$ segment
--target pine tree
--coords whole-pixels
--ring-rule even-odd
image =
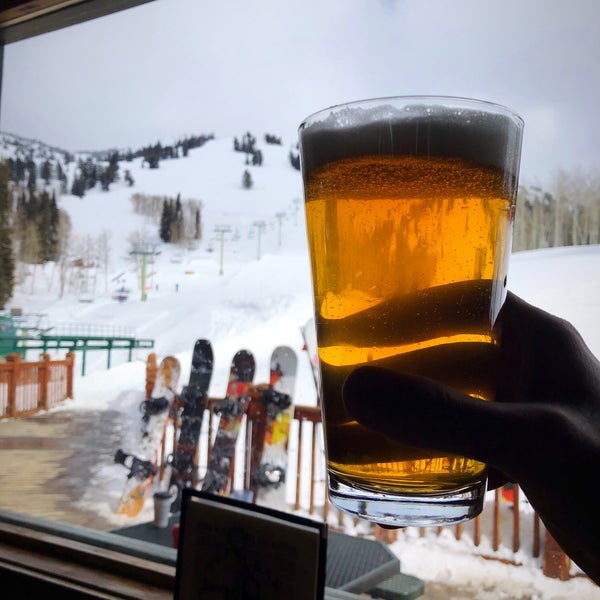
[[[194,239],[199,240],[202,238],[201,216],[199,208],[196,208],[195,217],[194,235]]]
[[[60,161],[57,161],[56,166],[56,176],[59,181],[61,181],[62,185],[62,188],[63,194],[67,188],[67,177],[61,165]]]
[[[299,152],[297,149],[296,151],[290,150],[289,157],[290,163],[294,169],[299,170],[301,169]]]
[[[83,177],[79,176],[74,176],[73,183],[71,189],[71,194],[77,196],[81,198],[85,195],[85,181]]]
[[[27,188],[29,189],[30,193],[34,193],[36,189],[37,179],[37,170],[35,162],[31,159],[28,163],[28,175]]]
[[[15,174],[15,180],[18,184],[25,181],[25,163],[19,158],[16,159]]]
[[[161,239],[168,244],[171,240],[171,226],[173,218],[172,211],[172,207],[170,202],[166,197],[163,202],[163,205],[160,223],[160,229],[159,234]]]
[[[250,172],[246,169],[243,174],[242,179],[242,185],[244,189],[250,189],[253,185],[253,181]]]
[[[60,212],[57,205],[55,192],[53,191],[50,200],[50,230],[51,240],[50,251],[48,260],[53,261],[57,261],[60,257],[61,250],[60,249]]]
[[[264,138],[266,143],[269,144],[280,145],[283,143],[282,142],[281,138],[271,134],[266,133]]]
[[[84,187],[84,191],[88,189],[92,189],[95,187],[98,180],[98,169],[96,164],[91,158],[87,158],[85,162],[80,160],[79,165],[80,170],[83,181]]]
[[[258,149],[253,152],[252,157],[252,164],[255,166],[262,166],[263,161],[263,157],[262,152]]]
[[[12,247],[11,232],[9,224],[10,207],[9,200],[8,177],[8,167],[4,163],[0,165],[0,308],[4,307],[6,303],[12,296],[14,285],[14,269],[15,265]]]
[[[118,165],[119,156],[117,150],[109,157],[108,173],[108,177],[109,183],[115,182],[118,178],[119,163]]]
[[[47,185],[51,182],[50,181],[52,173],[52,168],[50,162],[46,159],[42,164],[41,171],[40,175]]]
[[[99,179],[101,186],[102,191],[109,191],[109,186],[111,182],[111,178],[110,174],[109,169],[102,169],[101,171],[100,169]]]
[[[0,225],[8,225],[8,219],[11,208],[9,199],[8,178],[8,169],[6,163],[0,163]]]
[[[38,206],[39,206],[36,217],[40,252],[39,253],[38,262],[41,263],[47,262],[52,253],[51,249],[52,245],[51,219],[50,198],[48,193],[44,190],[40,196]]]
[[[160,142],[159,142],[153,146],[150,146],[143,149],[143,159],[148,165],[149,169],[155,169],[159,168],[159,164],[161,153],[162,148]]]
[[[173,216],[171,224],[171,241],[176,243],[181,242],[183,238],[184,228],[184,220],[180,194],[178,195],[173,206]]]
[[[39,257],[34,257],[34,262],[43,263],[52,261],[56,261],[59,257],[59,214],[54,193],[50,196],[49,192],[43,191],[40,198],[36,203],[37,207],[35,221],[37,224],[37,232],[39,251]]]

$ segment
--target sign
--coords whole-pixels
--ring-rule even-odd
[[[225,497],[186,488],[184,492],[178,550],[176,588],[175,598],[181,600],[201,598],[259,600],[278,598],[289,600],[322,600],[324,596],[327,530],[323,523]]]

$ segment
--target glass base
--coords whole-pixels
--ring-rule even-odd
[[[470,520],[482,512],[486,488],[486,479],[452,492],[441,494],[417,495],[413,496],[362,488],[355,484],[350,484],[329,473],[329,490],[330,500],[334,506],[353,516],[389,526],[438,526],[454,524]]]

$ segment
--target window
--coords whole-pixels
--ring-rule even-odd
[[[172,597],[175,571],[175,550],[136,542],[111,534],[21,514],[0,507],[0,587],[4,593],[17,588],[20,596],[29,596],[44,590],[48,592],[59,592],[62,598],[101,597],[118,593],[120,597]],[[142,4],[149,0],[43,0],[32,2],[14,1],[4,2],[0,15],[0,85],[5,45]]]

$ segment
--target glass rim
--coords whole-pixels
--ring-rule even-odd
[[[313,112],[303,119],[298,127],[300,133],[312,121],[316,122],[318,117],[328,115],[344,109],[377,104],[392,103],[412,103],[425,106],[436,103],[443,106],[461,105],[467,108],[474,108],[479,107],[486,112],[505,115],[513,118],[521,129],[524,127],[524,119],[513,109],[505,105],[486,100],[461,96],[441,95],[408,95],[373,97],[338,103]]]

